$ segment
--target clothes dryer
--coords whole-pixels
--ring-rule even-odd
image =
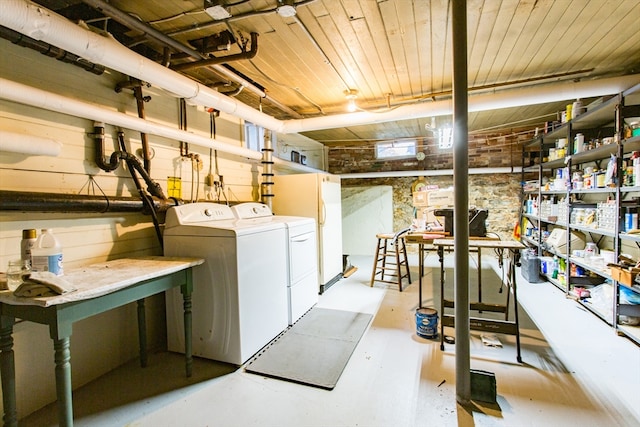
[[[285,225],[287,234],[287,283],[288,305],[288,322],[290,326],[319,301],[319,283],[316,228],[315,220],[311,218],[296,216],[273,215],[271,209],[265,204],[253,202],[239,204],[231,207],[237,218],[247,221],[281,223]]]

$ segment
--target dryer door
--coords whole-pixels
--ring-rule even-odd
[[[315,271],[317,277],[318,265],[316,235],[315,231],[306,233],[295,236],[290,236],[289,242],[290,264],[290,285],[296,283],[311,272]]]

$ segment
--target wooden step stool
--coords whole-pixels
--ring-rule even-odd
[[[388,233],[381,233],[376,235],[377,240],[377,244],[370,286],[373,286],[375,281],[397,284],[400,292],[402,290],[402,280],[406,277],[409,284],[411,284],[411,278],[407,258],[407,254],[404,234],[410,229],[404,229],[394,234]]]

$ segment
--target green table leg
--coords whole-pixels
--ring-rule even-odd
[[[0,331],[0,373],[2,382],[3,404],[4,411],[3,420],[4,426],[17,427],[17,422],[16,391],[14,353],[13,348],[13,340],[12,336],[14,319],[2,317],[2,328]]]
[[[55,367],[56,387],[58,411],[58,419],[60,427],[69,427],[73,426],[72,391],[71,375],[70,352],[70,337],[63,337],[65,338],[54,339],[55,359]]]
[[[192,367],[193,363],[192,350],[192,299],[190,293],[186,293],[183,295],[184,307],[184,322],[185,344],[185,350],[186,376],[191,378],[192,374]]]
[[[147,350],[146,318],[145,303],[145,299],[139,299],[137,302],[138,328],[139,338],[140,364],[142,368],[146,367],[148,363]]]

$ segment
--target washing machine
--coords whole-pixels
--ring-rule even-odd
[[[164,234],[164,255],[169,256],[191,256],[205,258],[205,263],[193,269],[193,355],[237,365],[241,365],[288,327],[287,266],[287,236],[285,224],[277,222],[259,222],[238,221],[229,206],[213,203],[194,203],[173,207],[167,211]],[[183,305],[179,288],[167,293],[167,323],[168,347],[170,351],[184,352]]]
[[[305,217],[273,215],[272,211],[266,204],[250,202],[236,205],[231,208],[239,220],[259,223],[266,222],[281,223],[285,225],[287,234],[287,285],[288,307],[288,322],[290,326],[319,301],[319,282],[317,248],[316,224],[314,219]]]

